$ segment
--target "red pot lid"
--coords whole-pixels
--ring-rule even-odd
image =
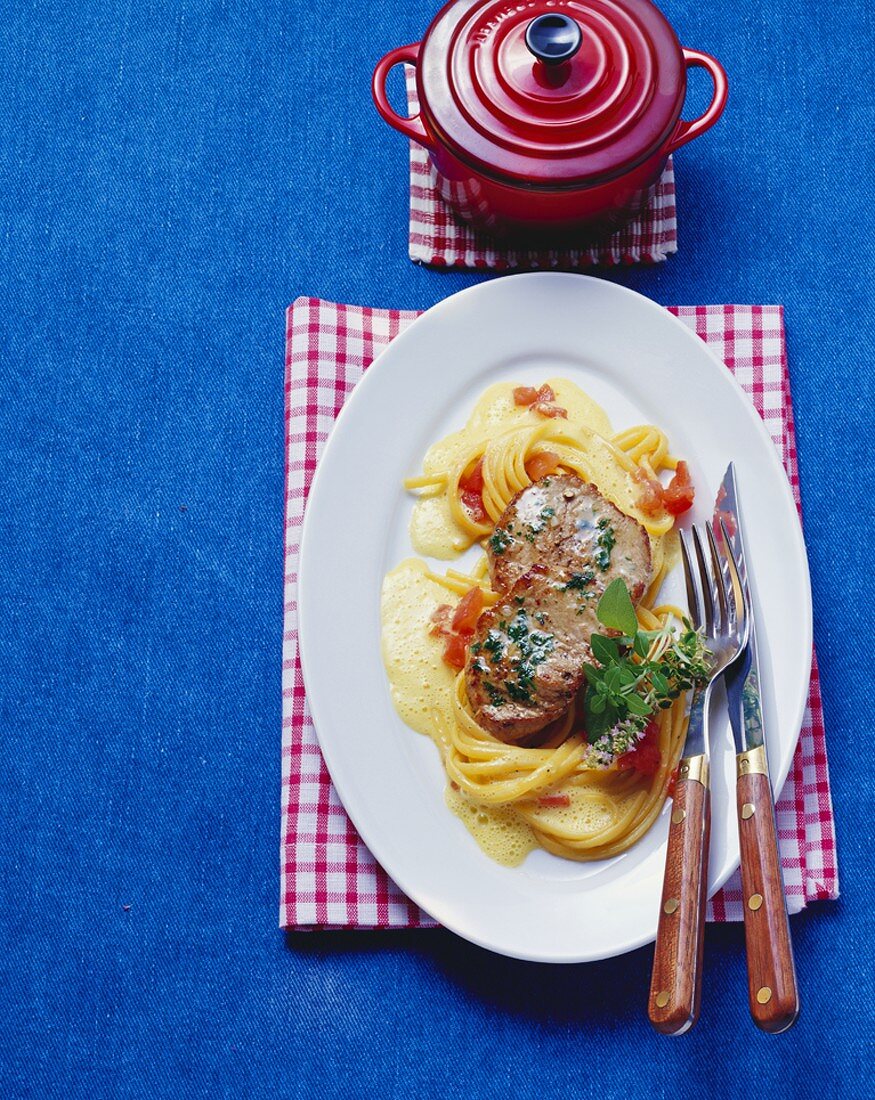
[[[460,159],[488,175],[531,186],[587,185],[625,173],[663,145],[679,119],[686,88],[685,65],[676,34],[660,12],[647,0],[452,0],[436,17],[424,39],[417,69],[419,98],[427,125]]]

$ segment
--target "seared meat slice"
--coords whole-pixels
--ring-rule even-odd
[[[585,483],[574,474],[549,475],[516,495],[500,518],[487,545],[490,572],[495,591],[506,592],[534,565],[543,564],[555,576],[591,571],[606,577],[604,588],[615,576],[623,576],[635,604],[641,597],[650,579],[650,552],[648,536],[640,524],[623,513],[601,495],[594,485]]]
[[[465,670],[467,694],[478,723],[503,740],[516,741],[542,729],[564,713],[584,680],[583,665],[591,662],[590,637],[601,630],[595,612],[602,593],[612,580],[621,576],[637,604],[651,579],[649,538],[642,526],[604,499],[595,487],[572,475],[547,476],[517,495],[500,518],[488,548],[493,587],[504,594],[503,600],[480,616],[468,653]]]

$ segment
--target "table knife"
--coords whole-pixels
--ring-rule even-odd
[[[775,1033],[790,1028],[798,1016],[799,1000],[778,847],[773,797],[769,775],[760,692],[760,679],[755,620],[750,592],[735,466],[730,463],[718,494],[715,515],[715,529],[719,530],[721,519],[733,546],[751,614],[750,642],[745,652],[724,674],[730,721],[736,749],[736,787],[750,1010],[754,1021],[763,1030]]]

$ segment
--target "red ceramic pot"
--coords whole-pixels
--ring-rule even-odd
[[[379,113],[392,126],[427,149],[435,168],[440,193],[462,218],[494,233],[546,237],[560,233],[585,238],[606,233],[639,212],[671,153],[710,128],[722,114],[727,96],[727,77],[721,65],[709,55],[681,47],[671,25],[649,0],[452,0],[436,16],[421,42],[393,50],[378,63],[373,76],[373,97]],[[391,68],[403,62],[415,67],[420,114],[402,117],[389,104],[384,83]],[[706,112],[692,122],[680,119],[686,92],[686,70],[692,66],[703,66],[711,75],[715,91]]]

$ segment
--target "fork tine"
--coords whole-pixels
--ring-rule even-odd
[[[698,629],[702,623],[702,616],[700,600],[690,550],[688,544],[688,534],[684,531],[680,531],[680,535],[687,599],[691,622],[694,628]]]
[[[726,555],[726,562],[736,610],[736,618],[737,626],[744,640],[743,644],[747,643],[750,627],[750,608],[748,602],[748,598],[741,580],[740,572],[733,548],[725,524],[721,519],[720,523]]]
[[[724,631],[735,622],[730,615],[726,594],[727,583],[720,557],[718,553],[712,522],[706,522],[706,533],[710,551],[711,563],[713,571],[711,575],[716,589],[717,601],[719,608],[719,620],[714,626],[717,631]]]
[[[692,531],[698,567],[703,600],[704,614],[704,630],[708,636],[712,636],[714,632],[714,609],[713,596],[714,584],[705,555],[699,528],[693,525]]]

